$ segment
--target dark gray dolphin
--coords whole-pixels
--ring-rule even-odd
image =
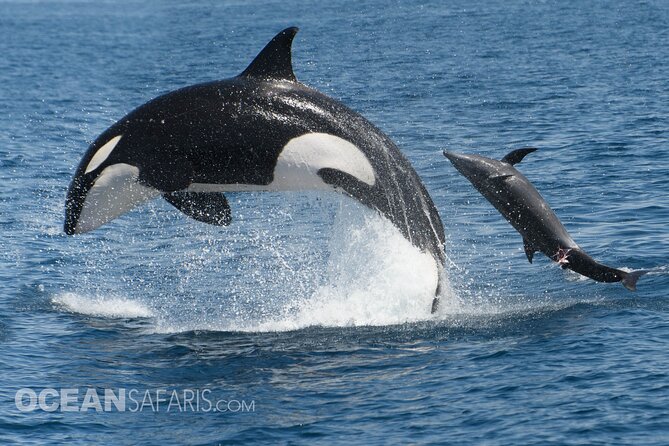
[[[431,197],[408,160],[387,136],[363,117],[340,103],[297,81],[292,68],[291,45],[298,28],[289,28],[276,35],[241,74],[233,78],[191,86],[162,95],[137,108],[101,134],[85,153],[73,178],[66,197],[64,230],[69,235],[91,231],[146,201],[161,196],[189,217],[211,224],[228,225],[233,215],[223,193],[235,191],[276,191],[318,189],[338,191],[352,197],[389,219],[410,243],[435,258],[436,294],[445,258],[443,225]]]
[[[571,237],[551,208],[530,181],[513,166],[518,163],[528,154],[536,150],[535,148],[523,148],[511,152],[500,161],[477,155],[463,155],[445,151],[444,154],[451,162],[474,186],[511,224],[523,237],[524,249],[530,264],[535,252],[541,252],[563,267],[600,282],[621,282],[629,290],[635,290],[637,279],[648,271],[639,271],[627,272],[609,267],[597,262],[584,252]]]

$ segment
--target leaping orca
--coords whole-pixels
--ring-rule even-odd
[[[606,266],[597,262],[583,251],[571,237],[554,212],[530,181],[513,166],[518,163],[528,154],[536,150],[535,148],[522,148],[509,153],[501,161],[477,155],[466,155],[443,151],[445,155],[459,172],[463,174],[475,187],[511,224],[523,236],[524,248],[528,261],[532,263],[534,252],[541,252],[564,268],[569,269],[599,282],[621,282],[627,289],[634,291],[639,277],[649,271],[643,270],[628,272]]]
[[[293,27],[278,33],[239,76],[223,80],[190,86],[162,95],[140,106],[106,130],[90,145],[75,173],[66,197],[64,231],[70,235],[91,231],[150,199],[160,196],[188,216],[210,224],[227,225],[231,222],[231,211],[223,193],[233,191],[277,191],[315,189],[335,190],[350,196],[389,219],[414,246],[432,255],[439,278],[445,260],[443,224],[432,200],[411,164],[387,136],[363,117],[339,102],[297,81],[292,69],[291,44],[298,29]]]

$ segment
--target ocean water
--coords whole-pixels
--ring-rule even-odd
[[[669,48],[669,4],[663,0],[594,2],[552,1],[297,2],[135,1],[104,2],[0,0],[0,440],[1,444],[572,444],[665,445],[669,443]],[[447,284],[440,313],[430,316],[430,264],[387,222],[343,196],[310,192],[283,194],[229,193],[235,224],[223,229],[188,220],[161,200],[145,205],[89,234],[68,238],[62,231],[65,192],[82,154],[99,133],[138,105],[173,88],[238,75],[272,36],[287,26],[300,26],[293,50],[296,77],[362,113],[395,140],[416,168],[441,213],[447,236]],[[537,186],[579,244],[595,258],[613,267],[650,269],[633,294],[618,284],[599,284],[563,270],[540,255],[531,266],[523,254],[521,238],[441,155],[443,149],[498,157],[527,144],[540,148],[518,166]]]

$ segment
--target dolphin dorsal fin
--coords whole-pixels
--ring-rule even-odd
[[[525,148],[517,149],[507,154],[501,161],[509,164],[514,165],[518,163],[528,154],[533,152],[537,150],[536,148],[527,147]]]
[[[291,47],[293,39],[298,31],[298,27],[290,27],[277,34],[263,49],[256,57],[250,65],[241,73],[240,77],[249,77],[267,80],[286,80],[296,82],[297,80],[293,72],[291,54]]]

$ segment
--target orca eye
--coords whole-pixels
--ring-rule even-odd
[[[123,135],[118,135],[111,139],[101,147],[99,148],[91,159],[84,173],[88,173],[98,168],[108,157],[121,139]]]

